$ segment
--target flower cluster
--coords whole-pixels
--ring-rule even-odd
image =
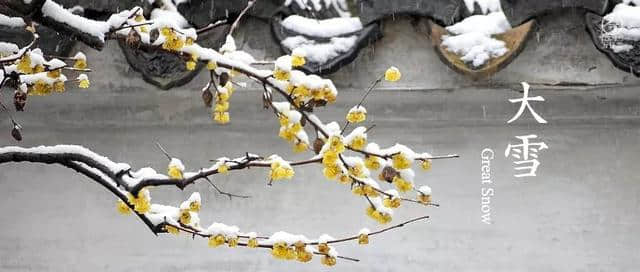
[[[289,164],[289,163],[284,160],[277,155],[273,155],[267,160],[271,162],[269,175],[270,177],[270,181],[280,180],[287,179],[292,179],[295,173],[293,169]]]
[[[299,111],[291,109],[291,105],[287,102],[274,102],[273,106],[277,113],[280,126],[279,133],[279,137],[280,137],[293,144],[293,148],[295,152],[302,152],[308,149],[309,143],[309,139],[301,124],[302,115]]]
[[[229,80],[226,85],[218,87],[216,93],[216,102],[213,109],[213,120],[220,124],[225,124],[229,122],[230,118],[228,110],[229,108],[229,100],[234,91],[234,87]]]
[[[60,93],[65,91],[65,84],[68,80],[67,76],[62,72],[65,68],[77,70],[83,70],[87,68],[86,57],[80,52],[69,60],[76,60],[72,67],[63,61],[57,58],[52,58],[47,60],[42,52],[40,48],[32,49],[25,48],[21,55],[17,55],[15,63],[3,66],[5,74],[13,74],[17,75],[15,100],[16,110],[22,111],[26,102],[25,96],[30,95],[42,96],[52,94],[54,91]],[[80,88],[89,88],[89,83],[88,77],[84,74],[80,74],[77,79]]]

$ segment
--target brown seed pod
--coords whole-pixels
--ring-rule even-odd
[[[229,74],[225,72],[222,72],[219,78],[219,85],[221,86],[225,86],[229,80],[230,78]]]
[[[208,89],[204,89],[202,92],[202,99],[206,107],[211,107],[212,105],[213,96],[212,92]]]
[[[137,31],[133,30],[130,30],[125,40],[128,46],[133,48],[137,48],[139,45],[141,38]]]
[[[318,138],[316,138],[313,144],[313,149],[316,154],[319,154],[321,150],[324,145],[324,141],[322,139]]]
[[[11,134],[13,138],[17,141],[21,141],[22,140],[22,136],[20,131],[20,127],[19,125],[14,123],[14,126],[12,130],[11,129]]]
[[[380,179],[386,181],[390,183],[392,182],[394,177],[398,175],[398,172],[393,168],[389,166],[385,166],[379,176]]]
[[[14,94],[14,104],[16,111],[24,111],[24,106],[25,108],[27,98],[27,94],[24,92],[20,91],[16,91]]]

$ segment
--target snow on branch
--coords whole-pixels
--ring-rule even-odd
[[[307,74],[297,69],[304,64],[307,53],[303,48],[295,48],[290,55],[284,55],[272,61],[258,61],[250,54],[237,48],[231,32],[218,50],[201,46],[197,43],[198,30],[186,27],[181,17],[171,5],[163,8],[162,16],[146,18],[139,7],[112,15],[107,21],[100,22],[73,15],[50,0],[46,0],[41,4],[42,19],[73,33],[87,36],[84,42],[99,50],[107,39],[120,39],[135,50],[160,51],[174,54],[182,59],[187,70],[193,70],[199,62],[207,67],[210,77],[202,91],[203,102],[211,111],[212,119],[221,125],[230,122],[230,100],[237,87],[244,87],[243,77],[259,84],[264,88],[261,94],[265,109],[271,109],[279,127],[278,136],[292,145],[295,152],[308,152],[313,155],[303,161],[289,161],[276,154],[265,157],[249,153],[237,158],[220,157],[207,166],[194,171],[188,171],[182,161],[161,148],[168,160],[166,175],[148,167],[134,170],[128,164],[115,162],[83,147],[64,145],[31,148],[11,147],[0,148],[0,163],[25,162],[59,164],[75,170],[98,182],[116,195],[118,211],[125,213],[134,212],[155,233],[173,233],[188,232],[194,235],[209,238],[209,245],[215,247],[220,245],[270,248],[273,256],[279,259],[309,261],[314,254],[322,255],[322,264],[334,265],[337,258],[342,258],[330,244],[354,240],[354,236],[337,240],[325,234],[317,239],[308,239],[304,236],[278,232],[270,236],[258,236],[253,232],[240,232],[238,228],[220,223],[214,223],[208,227],[201,225],[198,215],[201,205],[200,195],[196,194],[178,205],[172,206],[151,202],[151,189],[160,186],[171,186],[182,189],[199,181],[208,181],[218,192],[232,197],[236,195],[221,191],[209,177],[252,168],[267,168],[266,184],[273,185],[282,180],[295,180],[295,167],[302,165],[317,165],[325,178],[343,185],[354,195],[365,202],[365,214],[382,225],[392,221],[393,215],[403,202],[416,203],[425,206],[437,206],[432,200],[432,189],[426,185],[418,186],[414,165],[428,171],[435,160],[459,157],[455,154],[438,156],[423,152],[416,152],[402,143],[383,148],[372,140],[372,127],[359,126],[348,130],[349,125],[364,124],[371,113],[366,108],[365,100],[381,82],[394,83],[402,78],[399,68],[392,67],[381,73],[366,91],[361,101],[345,113],[345,120],[325,122],[319,117],[320,109],[337,101],[338,91],[332,81],[313,74]],[[31,43],[8,56],[0,59],[3,75],[0,85],[10,80],[17,87],[14,98],[17,111],[23,106],[28,94],[46,95],[54,91],[64,91],[64,82],[68,80],[61,70],[87,71],[86,55],[79,53],[72,58],[57,58],[45,55]],[[357,239],[360,244],[368,244],[368,236],[403,226],[406,222],[379,232],[360,231]],[[89,88],[89,81],[84,73],[75,77],[81,88]],[[238,16],[233,24],[237,25],[242,16]],[[264,63],[273,64],[272,68],[265,68]],[[6,46],[10,51],[16,51],[16,47]],[[255,2],[251,1],[241,15]],[[73,61],[73,68],[64,61]],[[17,122],[11,116],[16,131]],[[39,37],[34,32],[34,41]],[[7,114],[8,110],[0,103]],[[169,1],[160,1],[168,5]]]

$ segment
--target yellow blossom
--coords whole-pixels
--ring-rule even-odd
[[[59,92],[61,92],[60,93],[65,91],[65,86],[63,81],[55,81],[53,85],[53,87],[54,91]]]
[[[365,156],[365,158],[364,163],[367,168],[371,170],[376,170],[380,168],[380,163],[377,157],[373,156]]]
[[[295,172],[292,168],[281,165],[281,163],[277,162],[272,162],[271,165],[270,176],[271,180],[275,180],[290,179],[293,177]]]
[[[278,117],[280,126],[282,126],[283,127],[288,125],[289,124],[289,120],[288,117],[282,114],[281,113]]]
[[[259,244],[257,239],[255,238],[250,238],[247,243],[247,247],[252,248],[257,248]]]
[[[406,192],[414,188],[412,183],[407,181],[399,176],[395,176],[392,181],[393,185],[394,184],[398,191],[402,192]]]
[[[352,180],[350,179],[352,178],[347,175],[340,175],[339,179],[338,177],[338,182],[340,182],[342,184],[349,184]]]
[[[329,88],[325,88],[324,95],[325,100],[329,103],[331,103],[335,102],[337,98],[335,94]]]
[[[292,90],[292,94],[295,96],[301,97],[303,98],[309,96],[310,94],[309,90],[303,85],[298,85]]]
[[[384,74],[385,80],[392,82],[398,81],[401,77],[401,74],[399,70],[395,67],[391,67],[385,71],[385,76]]]
[[[358,163],[354,165],[348,169],[349,174],[355,177],[359,178],[363,178],[365,176],[364,169],[363,171],[364,166],[363,165]]]
[[[330,180],[333,180],[337,178],[342,172],[338,165],[334,165],[325,166],[324,170],[323,168],[323,173],[326,178]]]
[[[233,238],[228,239],[227,244],[228,242],[228,246],[232,248],[237,247],[238,243],[238,239],[237,237],[233,237]]]
[[[230,117],[228,112],[222,112],[214,111],[213,114],[213,120],[220,124],[225,124],[229,122],[230,121]]]
[[[167,232],[172,234],[177,235],[179,234],[179,229],[173,226],[169,225],[165,225],[164,227]]]
[[[160,33],[164,36],[173,36],[173,30],[171,28],[164,26],[166,27],[162,27]]]
[[[18,61],[17,68],[20,72],[27,74],[28,74],[32,73],[31,60],[30,55],[28,54],[24,54],[20,60]]]
[[[427,204],[431,203],[431,195],[428,195],[420,193],[418,196],[418,201],[422,203]]]
[[[188,45],[193,45],[194,41],[193,38],[189,37],[187,37],[185,41],[185,44]]]
[[[279,69],[275,69],[275,70],[273,73],[274,78],[278,80],[289,80],[291,75],[290,76],[290,72]]]
[[[226,112],[229,108],[229,102],[223,101],[219,101],[221,102],[216,102],[214,109],[214,111],[219,112]]]
[[[217,63],[214,61],[208,61],[207,64],[207,69],[210,70],[215,70],[217,67]]]
[[[136,22],[142,22],[144,19],[145,18],[141,15],[136,15],[134,19]]]
[[[79,58],[80,59],[76,59],[73,66],[76,69],[85,69],[87,67],[87,63],[85,59]]]
[[[183,174],[181,170],[175,165],[169,165],[168,170],[168,176],[172,179],[183,179]]]
[[[345,149],[344,145],[340,137],[336,136],[331,136],[329,139],[329,149],[334,152],[337,153],[342,153]]]
[[[47,72],[47,76],[51,78],[58,78],[61,74],[60,69],[54,69],[56,70],[52,70]]]
[[[219,166],[217,170],[218,170],[218,173],[222,173],[223,174],[228,173],[229,169],[229,166],[225,164],[223,164]]]
[[[394,197],[390,198],[386,198],[383,200],[383,204],[385,207],[392,208],[398,208],[401,204],[401,199],[397,197]]]
[[[43,65],[38,64],[38,66],[37,64],[34,68],[34,73],[37,73],[44,72],[45,69]]]
[[[387,213],[383,213],[377,210],[373,207],[369,206],[366,211],[367,215],[381,224],[385,224],[391,221],[392,219],[391,215]]]
[[[310,92],[311,97],[315,100],[323,100],[324,98],[324,93],[322,89],[312,89]]]
[[[352,123],[358,123],[362,122],[366,120],[366,113],[362,111],[351,111],[347,114],[346,119],[346,120]]]
[[[86,79],[81,79],[79,82],[79,87],[84,89],[89,88],[90,84],[89,80],[85,78]]]
[[[307,262],[311,261],[313,256],[312,253],[308,252],[303,248],[300,250],[296,250],[296,255],[297,255],[296,259],[301,262]]]
[[[147,189],[143,189],[138,192],[138,196],[136,197],[130,194],[128,196],[128,201],[134,206],[134,210],[139,214],[143,214],[149,211],[151,206],[151,204],[148,198],[147,197]]]
[[[323,153],[322,162],[324,166],[331,166],[335,165],[338,159],[338,154],[334,152],[330,151],[327,151]]]
[[[369,235],[366,233],[360,233],[358,237],[358,244],[363,245],[365,245],[369,243]]]
[[[362,150],[366,144],[366,138],[362,136],[357,136],[355,137],[354,137],[350,144],[350,147],[357,150]]]
[[[148,31],[148,30],[147,26],[140,26],[140,32],[145,33],[149,32]]]
[[[395,153],[392,157],[393,168],[401,170],[404,169],[410,168],[411,164],[411,161],[402,153],[397,153],[396,155]]]
[[[185,225],[189,224],[191,221],[191,213],[188,211],[190,210],[181,210],[180,213],[179,222]]]
[[[192,212],[196,212],[200,211],[201,207],[201,203],[197,201],[194,201],[189,204],[189,210]]]
[[[326,242],[324,243],[319,243],[317,247],[318,247],[318,252],[323,253],[321,254],[326,254],[328,253],[330,249],[327,243]]]
[[[306,62],[304,56],[298,55],[292,55],[292,66],[295,67],[303,66]]]
[[[286,243],[282,242],[278,242],[273,244],[271,253],[272,253],[273,256],[278,259],[286,259],[288,246],[287,245]]]
[[[426,159],[424,160],[423,160],[421,164],[421,168],[426,171],[430,170],[432,165],[432,161],[430,159]]]
[[[336,263],[337,262],[335,257],[327,255],[324,255],[321,260],[321,262],[323,265],[330,266],[334,266]]]
[[[131,211],[129,207],[126,203],[121,200],[118,200],[117,203],[117,209],[120,214],[127,215],[131,213]]]
[[[217,247],[225,243],[225,238],[223,235],[219,234],[214,236],[209,237],[209,239],[208,243],[209,247]]]
[[[294,149],[293,150],[298,153],[306,151],[308,147],[306,143],[299,141],[294,145]]]
[[[191,71],[195,70],[196,64],[196,62],[192,60],[190,60],[186,62],[186,69],[190,71]]]

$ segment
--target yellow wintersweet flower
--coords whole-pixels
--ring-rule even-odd
[[[187,37],[185,41],[185,44],[188,45],[193,45],[194,41],[193,38],[189,37]]]
[[[358,237],[358,244],[363,245],[365,245],[369,243],[369,235],[366,233],[360,233]]]
[[[65,86],[63,81],[55,81],[53,85],[54,92],[55,91],[61,93],[65,91]]]
[[[307,262],[311,261],[313,256],[312,253],[308,252],[303,248],[302,250],[297,250],[296,253],[297,257],[295,258],[300,262]]]
[[[171,28],[164,26],[166,27],[162,27],[160,33],[164,36],[173,36],[173,30]]]
[[[276,68],[273,73],[274,78],[278,80],[289,80],[291,75],[290,76],[290,72],[279,69]]]
[[[373,207],[369,206],[366,211],[367,215],[381,224],[385,224],[391,221],[392,219],[391,215],[387,213],[383,213],[377,210]]]
[[[365,195],[363,186],[359,185],[355,185],[357,186],[353,186],[352,191],[352,193],[359,196],[363,196]]]
[[[22,56],[18,62],[17,67],[18,70],[23,73],[28,74],[32,73],[31,60],[30,55],[27,53]]]
[[[295,96],[301,97],[302,98],[310,96],[310,92],[306,86],[302,85],[298,85],[292,90],[292,94]]]
[[[185,225],[189,224],[191,221],[191,215],[190,211],[185,209],[186,210],[181,210],[180,213],[179,222]]]
[[[361,111],[351,111],[347,114],[346,119],[346,120],[352,123],[358,123],[362,122],[366,120],[366,113]]]
[[[54,69],[56,70],[52,70],[47,72],[47,76],[51,78],[58,78],[61,74],[61,73],[60,69]]]
[[[412,183],[407,181],[399,176],[395,176],[392,181],[392,182],[400,192],[406,192],[414,188]]]
[[[190,60],[186,62],[186,69],[190,71],[191,71],[195,70],[196,64],[196,62],[192,60]]]
[[[391,67],[385,71],[385,76],[384,74],[385,80],[392,82],[398,81],[401,77],[401,74],[398,68],[391,66],[393,67]]]
[[[178,235],[180,231],[179,230],[179,229],[173,226],[169,225],[165,225],[164,228],[167,232],[175,235]]]
[[[338,154],[332,151],[326,151],[323,155],[322,160],[322,164],[327,167],[335,165],[338,159]]]
[[[386,198],[383,200],[383,204],[385,207],[392,208],[396,208],[400,207],[401,203],[401,199],[397,197],[393,197],[391,198]]]
[[[340,137],[336,136],[331,136],[329,139],[329,149],[334,152],[337,153],[342,153],[345,149],[344,145]]]
[[[143,189],[138,192],[138,196],[136,197],[130,194],[128,195],[128,199],[129,203],[133,205],[136,212],[140,214],[144,214],[150,210],[151,204],[148,198],[147,197],[148,191],[147,189]]]
[[[366,144],[366,138],[362,136],[357,136],[351,141],[350,146],[352,148],[358,150],[362,150]]]
[[[247,243],[247,247],[252,248],[257,248],[259,244],[257,239],[255,238],[250,238]]]
[[[336,263],[337,262],[335,257],[327,255],[324,255],[321,260],[321,262],[323,265],[330,266],[334,266]]]
[[[336,164],[327,166],[323,169],[323,173],[326,178],[330,180],[334,180],[335,179],[342,173],[340,168],[336,165],[334,165]]]
[[[229,122],[230,120],[229,112],[222,112],[214,111],[213,114],[213,120],[220,124],[225,124]]]
[[[432,161],[430,159],[426,159],[424,160],[423,160],[421,164],[421,168],[426,171],[430,170],[432,165]]]
[[[79,87],[84,89],[89,88],[90,84],[88,77],[84,74],[80,74],[77,79],[79,80]]]
[[[364,161],[365,167],[372,170],[376,170],[380,168],[380,162],[379,162],[377,157],[373,156],[365,156],[365,160]]]
[[[352,181],[351,177],[350,177],[347,175],[340,175],[339,179],[338,177],[338,182],[342,184],[346,184],[344,185],[351,183]]]
[[[294,176],[295,173],[294,170],[289,167],[286,167],[282,165],[278,162],[272,162],[271,165],[270,176],[271,180],[275,180],[290,179]]]
[[[127,215],[131,213],[131,211],[129,207],[126,203],[121,200],[118,200],[117,203],[117,209],[120,214]]]
[[[208,246],[211,247],[217,247],[225,243],[225,238],[223,235],[219,234],[214,236],[209,237]]]
[[[318,252],[323,253],[321,254],[326,254],[328,253],[330,249],[327,243],[326,242],[324,243],[319,243],[317,247],[318,248]]]
[[[201,203],[197,201],[194,201],[189,204],[189,210],[192,212],[196,212],[200,211],[201,207]]]
[[[311,97],[315,100],[323,100],[324,98],[324,91],[321,89],[312,89],[310,92]]]
[[[431,203],[431,195],[424,194],[420,193],[419,195],[418,193],[418,201],[424,204],[428,204]]]
[[[306,143],[299,141],[294,145],[294,149],[293,150],[298,153],[306,151],[308,147]]]
[[[359,178],[363,178],[365,174],[363,169],[364,167],[363,165],[358,163],[358,164],[353,165],[353,166],[348,168],[348,170],[349,174],[355,177]]]
[[[35,66],[33,71],[35,72],[33,73],[38,73],[46,71],[45,70],[45,69],[43,65],[41,65],[39,64]]]
[[[286,243],[282,242],[278,242],[273,244],[271,254],[277,259],[286,259],[288,246],[287,245]]]
[[[134,19],[136,22],[142,22],[144,19],[145,18],[141,15],[136,15]]]
[[[175,165],[169,165],[168,170],[168,176],[172,179],[183,179],[183,174],[181,170]]]
[[[303,66],[306,62],[305,58],[306,56],[306,51],[300,48],[297,48],[292,51],[291,58],[292,66],[295,67]]]
[[[84,69],[88,66],[87,65],[86,59],[80,58],[79,58],[75,60],[73,67],[76,69]]]
[[[229,169],[229,166],[225,164],[223,164],[219,166],[217,170],[218,170],[218,173],[222,173],[223,174],[228,173]]]
[[[410,168],[411,164],[411,161],[402,153],[397,153],[396,155],[395,153],[392,157],[393,168],[401,170],[404,169]]]
[[[219,112],[226,112],[229,108],[229,102],[223,101],[219,101],[221,102],[216,102],[214,109],[214,111]]]
[[[35,95],[47,95],[51,93],[51,91],[52,87],[44,81],[42,80],[37,80],[33,86],[33,88],[32,88]]]
[[[337,98],[335,93],[330,89],[329,88],[325,88],[324,91],[324,96],[325,100],[329,103],[331,103],[335,102]]]
[[[215,70],[217,67],[217,63],[214,61],[208,61],[207,64],[207,69],[210,70]]]
[[[238,238],[236,237],[232,237],[234,238],[229,238],[227,242],[229,247],[232,248],[237,247],[238,243]]]
[[[283,127],[287,126],[289,124],[289,120],[288,117],[282,114],[281,113],[278,117],[280,126]]]

